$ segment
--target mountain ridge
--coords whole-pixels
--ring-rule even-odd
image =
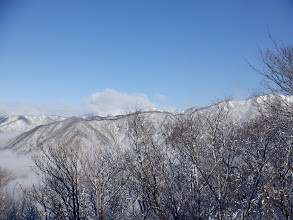
[[[16,115],[14,116],[1,116],[0,119],[0,133],[3,133],[15,131],[22,131],[24,132],[34,128],[35,127],[46,124],[52,123],[57,121],[61,121],[67,118],[64,117],[55,115],[51,116],[44,115],[34,116]]]
[[[126,138],[125,129],[127,125],[127,117],[132,115],[133,113],[130,114],[104,117],[100,117],[90,114],[80,117],[72,116],[74,117],[66,118],[60,116],[56,116],[47,120],[50,123],[44,124],[40,124],[30,129],[26,130],[21,134],[16,137],[11,139],[5,147],[5,149],[12,149],[20,154],[24,153],[25,154],[35,150],[36,149],[45,144],[51,145],[55,144],[79,142],[86,146],[91,147],[98,145],[105,147],[114,143],[121,145]],[[248,121],[255,117],[257,117],[265,106],[265,101],[275,97],[269,95],[267,96],[254,97],[241,101],[226,101],[202,108],[191,108],[180,114],[175,114],[168,112],[154,110],[148,111],[139,111],[138,114],[144,114],[158,128],[167,122],[176,119],[177,116],[184,115],[188,117],[197,113],[209,113],[213,114],[219,108],[227,112],[229,118],[236,123]],[[29,117],[21,116],[12,119],[18,119],[5,124],[5,125],[9,126],[17,121],[22,123],[26,122],[29,123]],[[293,96],[280,96],[283,101],[285,99],[291,103],[293,103]],[[8,119],[4,120],[0,118],[0,129],[4,127],[3,123],[9,121]],[[26,124],[28,129],[36,124]],[[39,123],[42,122],[47,122],[44,120],[35,120]],[[5,129],[13,132],[12,127]],[[46,117],[42,115],[42,119],[46,119]]]
[[[220,105],[227,105],[226,108],[228,108],[232,111],[234,115],[241,114],[245,113],[244,109],[252,111],[250,114],[252,118],[255,111],[255,103],[261,105],[267,100],[277,96],[272,94],[268,95],[252,97],[244,100],[227,100],[217,103],[212,104],[208,106],[202,107],[193,107],[189,108],[184,111],[178,110],[162,110],[154,108],[147,108],[139,110],[138,112],[155,112],[166,113],[174,115],[181,114],[189,115],[195,113],[193,112],[202,111],[213,108]],[[12,116],[0,116],[0,133],[3,133],[15,131],[20,131],[24,132],[34,128],[35,127],[51,123],[58,121],[62,121],[69,118],[69,117],[60,116],[56,115],[41,115],[35,116],[17,115]],[[103,116],[97,115],[93,113],[89,113],[81,116],[75,116],[89,121],[92,120],[113,120],[122,118],[126,115]],[[288,102],[293,102],[293,96],[277,95]]]

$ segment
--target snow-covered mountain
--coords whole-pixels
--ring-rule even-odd
[[[43,125],[51,123],[58,121],[62,121],[66,118],[65,117],[57,116],[48,116],[44,115],[36,116],[22,116],[18,115],[20,116],[0,116],[0,133],[12,132],[17,131],[27,131],[41,125]]]
[[[42,145],[52,145],[64,143],[68,144],[76,142],[86,147],[95,147],[93,146],[108,147],[113,146],[118,147],[125,143],[127,127],[127,119],[132,115],[123,115],[107,117],[101,117],[91,114],[80,117],[73,117],[66,119],[56,116],[27,117],[21,116],[16,116],[1,120],[0,127],[4,131],[11,131],[21,129],[28,130],[20,135],[10,141],[6,147],[12,149],[20,154],[32,152],[37,149]],[[220,109],[227,112],[230,119],[236,122],[247,121],[259,115],[265,107],[264,103],[276,97],[268,95],[266,96],[255,97],[242,101],[227,101],[203,108],[191,108],[180,114],[177,112],[176,114],[152,109],[150,111],[144,110],[139,113],[142,114],[154,123],[155,128],[159,128],[164,124],[169,121],[173,120],[180,115],[186,115],[187,117],[194,114],[207,112],[212,113]],[[281,100],[285,100],[293,103],[293,98],[288,96],[280,96]],[[35,127],[29,131],[30,127]],[[36,126],[42,124],[44,125]]]
[[[183,114],[190,115],[199,112],[213,112],[217,109],[222,109],[227,112],[229,118],[236,122],[241,122],[248,121],[253,118],[260,115],[260,112],[265,112],[266,106],[275,102],[279,101],[285,103],[293,104],[293,96],[277,95],[269,94],[271,95],[258,96],[254,97],[244,100],[232,100],[234,101],[229,100],[218,103],[207,107],[201,108],[195,107],[187,109]]]
[[[125,131],[127,127],[127,120],[130,115],[126,115],[117,119],[89,120],[77,117],[72,117],[65,120],[37,127],[14,138],[9,142],[6,148],[12,149],[19,154],[24,154],[32,152],[36,150],[43,145],[53,145],[77,143],[85,147],[96,147],[96,146],[108,148],[113,146],[117,147],[121,147],[125,141],[127,135]],[[145,112],[143,114],[149,119],[153,121],[157,128],[174,117],[171,113],[151,112]]]
[[[83,141],[87,140],[87,145],[97,144],[100,145],[104,145],[109,142],[107,138],[97,130],[87,121],[81,118],[75,117],[71,117],[71,118],[61,121],[41,126],[36,127],[29,131],[24,133],[17,137],[9,144],[9,148],[13,148],[16,152],[21,153],[28,153],[43,145],[67,144],[72,143],[76,141],[80,141],[80,144],[83,144]]]

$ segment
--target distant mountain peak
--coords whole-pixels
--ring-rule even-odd
[[[34,116],[28,116],[18,115],[16,116],[5,116],[1,118],[0,119],[0,133],[4,133],[14,131],[27,131],[33,128],[38,126],[47,124],[52,123],[57,121],[61,121],[65,119],[65,117],[57,116],[48,116],[44,115]]]

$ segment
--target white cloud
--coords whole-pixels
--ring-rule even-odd
[[[85,98],[82,103],[84,111],[87,112],[95,113],[99,115],[105,116],[110,115],[115,115],[125,113],[126,110],[135,110],[136,106],[138,108],[155,107],[155,105],[151,103],[147,95],[143,94],[134,94],[120,93],[112,89],[106,89],[102,92],[95,93],[90,96]]]
[[[14,103],[0,102],[0,115],[9,115],[7,116],[15,115],[26,115],[30,116],[35,115],[59,115],[70,116],[75,115],[79,113],[78,109],[72,104],[71,103],[59,102],[47,104],[24,103]]]
[[[0,168],[5,169],[6,169],[12,174],[15,179],[13,181],[10,185],[10,187],[14,187],[15,185],[16,184],[20,184],[24,186],[30,186],[37,181],[37,178],[33,171],[32,172],[32,167],[34,167],[34,164],[28,155],[24,155],[20,156],[15,154],[12,150],[1,150],[0,153]]]
[[[98,115],[104,116],[111,115],[124,114],[128,110],[134,111],[136,108],[139,109],[151,107],[157,107],[149,99],[146,94],[138,93],[128,94],[130,93],[120,93],[113,89],[106,89],[101,92],[97,92],[89,96],[84,98],[81,102],[80,106],[76,106],[71,103],[68,103],[61,101],[53,103],[42,104],[36,103],[16,103],[0,102],[0,116],[24,115],[28,116],[43,115],[57,115],[70,117],[71,116],[80,116],[87,113],[94,113]],[[157,99],[161,101],[161,102],[166,100],[166,97],[162,95],[156,95]]]

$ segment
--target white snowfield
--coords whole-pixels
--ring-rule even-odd
[[[120,115],[116,116],[102,117],[92,114],[88,114],[81,117],[76,117],[66,118],[59,116],[37,116],[33,117],[21,116],[4,117],[0,118],[0,132],[5,133],[9,132],[22,131],[23,133],[18,136],[13,138],[6,144],[5,149],[11,149],[18,154],[24,154],[33,153],[42,146],[75,143],[77,142],[83,146],[88,148],[100,146],[105,148],[114,147],[112,148],[122,147],[126,144],[127,134],[127,122],[129,115]],[[183,112],[167,112],[154,109],[145,109],[139,112],[153,122],[155,127],[159,128],[165,124],[175,119],[180,115],[185,115],[187,117],[200,112],[205,112],[212,113],[220,108],[225,111],[230,119],[235,122],[245,122],[259,115],[262,110],[265,102],[273,98],[273,94],[251,98],[243,101],[227,101],[203,108],[191,108]],[[279,97],[293,104],[293,98],[290,96],[281,96]]]

